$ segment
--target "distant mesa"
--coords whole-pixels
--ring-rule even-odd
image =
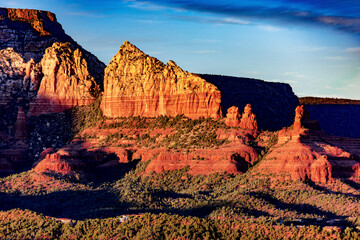
[[[133,116],[154,117],[162,115],[174,116],[183,114],[188,117],[193,119],[203,117],[209,117],[217,119],[223,115],[220,108],[221,94],[217,87],[209,83],[197,75],[184,71],[179,67],[173,61],[169,61],[166,65],[157,59],[147,55],[130,43],[126,41],[120,48],[119,52],[115,55],[105,70],[104,85],[104,92],[101,107],[105,116],[110,117],[126,117]]]

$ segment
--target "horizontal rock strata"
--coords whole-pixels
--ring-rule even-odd
[[[190,118],[210,117],[218,119],[221,115],[220,104],[220,91],[214,86],[196,75],[184,71],[171,60],[166,65],[156,59],[145,54],[129,42],[125,42],[105,70],[104,87],[104,93],[101,107],[105,116],[110,117],[125,117],[134,116],[155,117],[161,115],[165,115],[174,116],[183,114]]]

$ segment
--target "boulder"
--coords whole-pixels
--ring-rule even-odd
[[[210,117],[217,119],[222,116],[220,108],[221,95],[219,90],[213,85],[196,75],[182,70],[173,61],[169,61],[166,65],[157,59],[147,55],[129,42],[125,42],[120,48],[119,52],[115,55],[105,70],[104,85],[104,92],[101,107],[104,115],[111,118],[120,117],[138,116],[149,117],[156,117],[162,115],[174,116],[183,114],[190,118]]]

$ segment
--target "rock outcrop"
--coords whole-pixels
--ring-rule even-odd
[[[30,103],[29,115],[36,115],[59,112],[63,111],[75,106],[87,105],[93,102],[98,95],[100,90],[99,85],[95,82],[95,77],[90,74],[88,63],[79,49],[75,49],[70,43],[54,43],[53,46],[47,49],[40,63],[43,76],[37,95],[36,100]]]
[[[158,173],[166,171],[178,170],[185,167],[189,167],[189,174],[196,175],[206,175],[220,172],[233,173],[233,174],[246,172],[250,164],[256,160],[258,156],[257,152],[252,148],[245,145],[239,144],[235,147],[216,149],[203,149],[195,150],[189,153],[185,154],[177,152],[173,152],[163,151],[152,160],[145,170],[146,173],[154,172]]]
[[[256,115],[252,113],[252,109],[251,104],[247,104],[244,109],[244,113],[243,113],[241,118],[240,125],[241,128],[250,130],[254,131],[258,131],[257,121],[256,119]]]
[[[304,128],[315,130],[319,130],[320,128],[318,123],[316,120],[312,120],[311,121],[309,112],[307,111],[303,105],[299,105],[301,106],[297,106],[295,110],[295,117],[293,126],[293,130],[294,134],[299,133],[303,127]]]
[[[225,124],[230,127],[236,127],[240,126],[241,116],[239,112],[239,108],[235,106],[231,106],[233,107],[228,108],[225,120]]]
[[[119,52],[115,55],[105,70],[103,99],[101,107],[105,116],[110,117],[125,117],[134,116],[155,117],[161,115],[165,115],[174,116],[183,114],[190,118],[211,117],[216,119],[221,117],[220,101],[221,95],[219,90],[213,85],[207,82],[199,76],[184,71],[171,60],[166,65],[155,58],[148,56],[133,45],[126,41],[120,48]]]
[[[337,140],[330,136],[317,130],[310,129],[318,127],[317,121],[311,120],[309,115],[302,105],[296,108],[296,113],[294,121],[293,129],[285,128],[278,132],[278,141],[276,145],[272,147],[267,155],[260,163],[258,167],[258,171],[263,172],[270,173],[285,179],[300,180],[310,180],[314,182],[326,183],[336,177],[345,178],[357,176],[358,172],[360,148],[358,144],[358,139],[337,138]]]
[[[256,115],[259,129],[272,131],[281,129],[285,126],[289,126],[292,124],[294,117],[294,110],[298,104],[298,99],[289,84],[282,83],[268,82],[261,80],[226,76],[201,74],[200,77],[213,84],[221,91],[221,105],[223,109],[227,109],[234,105],[240,109],[243,109],[247,104],[251,104],[253,111]]]

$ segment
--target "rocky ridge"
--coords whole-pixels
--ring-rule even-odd
[[[105,70],[103,101],[101,107],[105,116],[112,117],[127,117],[132,116],[155,117],[161,115],[175,116],[183,114],[191,118],[210,117],[217,119],[222,116],[220,107],[221,95],[219,90],[214,86],[196,75],[184,71],[171,60],[166,65],[155,58],[148,56],[133,45],[126,41],[120,48],[119,52],[115,55]]]

